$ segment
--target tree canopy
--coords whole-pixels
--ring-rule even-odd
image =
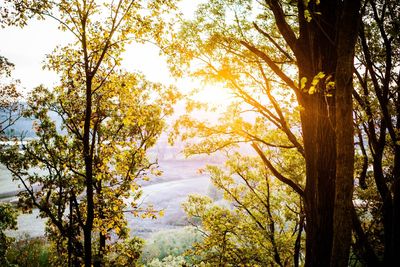
[[[20,205],[27,209],[38,208],[43,217],[49,218],[47,230],[59,254],[65,256],[58,259],[60,265],[67,257],[69,265],[104,265],[106,256],[119,246],[109,246],[112,235],[125,239],[129,237],[124,212],[130,212],[137,215],[156,217],[157,211],[151,207],[141,207],[137,201],[140,196],[138,180],[157,166],[147,157],[146,150],[154,144],[164,128],[163,118],[171,114],[173,105],[179,96],[175,89],[146,81],[143,75],[125,72],[120,66],[125,45],[135,40],[141,42],[146,36],[155,38],[164,25],[157,17],[173,6],[173,2],[137,2],[123,0],[115,2],[77,1],[44,2],[38,7],[34,1],[28,2],[11,1],[17,11],[15,16],[9,16],[16,23],[30,16],[49,17],[59,22],[59,28],[74,35],[73,43],[58,48],[47,59],[46,68],[57,72],[60,76],[60,83],[50,91],[40,85],[31,93],[24,116],[35,119],[34,129],[38,138],[23,146],[21,154],[17,145],[5,151],[2,156],[2,160],[15,178],[22,182],[25,188],[20,197]],[[126,253],[124,261],[135,262],[138,257],[135,253]],[[51,112],[63,120],[58,126],[51,118]],[[128,242],[128,249],[136,247]]]
[[[68,258],[69,265],[95,266],[136,264],[144,243],[136,238],[129,239],[125,213],[156,218],[160,211],[151,206],[139,206],[140,180],[158,168],[145,152],[154,145],[166,126],[164,118],[172,114],[174,105],[181,96],[174,87],[150,82],[141,74],[127,72],[121,66],[124,51],[128,43],[150,41],[159,45],[168,62],[172,74],[179,78],[187,76],[220,86],[231,94],[233,101],[224,105],[212,106],[187,97],[186,113],[176,121],[170,139],[187,141],[184,153],[188,156],[199,154],[218,154],[226,157],[225,166],[208,166],[205,170],[217,191],[223,193],[222,199],[191,195],[183,206],[189,220],[204,236],[184,256],[172,257],[151,264],[197,264],[201,266],[343,266],[361,264],[368,266],[386,266],[391,264],[400,248],[400,138],[399,7],[394,0],[358,0],[352,1],[210,0],[201,2],[192,18],[181,17],[175,1],[98,1],[90,0],[30,1],[8,0],[0,8],[2,26],[14,24],[24,26],[30,18],[53,19],[59,23],[59,29],[74,36],[70,44],[58,47],[47,58],[45,67],[58,73],[61,77],[58,85],[50,89],[39,86],[30,95],[24,115],[35,119],[36,139],[23,146],[16,145],[1,151],[1,160],[25,188],[20,197],[20,206],[28,211],[35,206],[48,221],[47,232],[59,255],[58,264]],[[17,97],[15,81],[9,81],[12,64],[0,56],[1,89],[7,97],[0,96],[0,108],[15,111]],[[11,116],[2,121],[2,131],[15,120]],[[208,112],[213,118],[197,116],[196,109]],[[51,119],[54,114],[63,120],[59,126]]]

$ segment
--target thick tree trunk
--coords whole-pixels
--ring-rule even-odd
[[[279,31],[295,55],[299,71],[299,85],[305,77],[307,81],[304,87],[296,91],[298,101],[301,106],[301,120],[306,166],[306,184],[304,192],[304,199],[306,219],[306,253],[305,266],[329,266],[331,257],[333,234],[333,207],[335,195],[336,161],[336,148],[334,127],[335,123],[335,97],[326,97],[323,87],[319,85],[316,92],[310,95],[308,90],[315,76],[321,72],[334,78],[337,60],[335,42],[331,39],[336,36],[337,12],[337,0],[325,1],[297,1],[298,11],[299,36],[292,32],[289,24],[285,21],[284,14],[280,1],[269,0],[267,2],[273,11]]]
[[[352,118],[351,94],[352,90],[352,64],[356,34],[356,28],[351,25],[344,26],[338,21],[342,16],[342,1],[333,0],[316,2],[310,1],[306,7],[303,1],[298,1],[299,35],[296,45],[298,50],[294,51],[299,69],[299,78],[307,78],[306,90],[311,82],[320,71],[328,77],[340,84],[343,94],[339,94],[340,110],[335,109],[339,106],[336,102],[335,91],[327,93],[323,79],[318,85],[317,92],[311,95],[307,92],[298,92],[298,100],[303,109],[301,116],[306,163],[306,179],[305,198],[306,220],[306,266],[329,266],[331,262],[331,253],[341,262],[336,264],[336,260],[331,263],[335,265],[347,262],[351,235],[351,214],[347,216],[338,211],[335,215],[340,217],[334,219],[334,204],[336,199],[337,210],[341,207],[346,207],[346,212],[350,212],[353,183],[353,139]],[[339,134],[340,143],[336,141],[337,119],[341,120],[338,125],[346,125]],[[343,38],[339,44],[347,51],[338,51],[337,37]],[[339,248],[339,240],[343,236],[346,244],[343,248]],[[344,16],[343,18],[352,19],[351,24],[357,21],[357,17]],[[307,21],[305,17],[306,9],[311,15],[311,20]],[[338,228],[343,224],[346,228],[345,232]],[[336,194],[336,189],[344,190]],[[351,35],[351,39],[346,35]]]
[[[352,207],[354,160],[354,135],[352,111],[353,113],[352,103],[354,58],[356,39],[357,25],[359,14],[360,0],[354,0],[352,1],[345,1],[344,3],[337,36],[337,54],[338,58],[335,76],[336,98],[336,152],[337,156],[336,163],[336,170],[334,214],[333,229],[333,242],[331,260],[331,266],[347,266],[348,264],[351,243],[352,223]]]
[[[303,107],[301,118],[306,165],[305,209],[306,215],[306,253],[305,266],[328,266],[332,249],[333,227],[333,208],[335,192],[336,162],[336,145],[334,128],[335,122],[335,97],[326,97],[323,86],[319,84],[316,93],[310,95],[307,90],[298,95],[299,104]],[[310,5],[311,12],[319,12],[323,15],[314,18],[309,22],[304,19],[305,8],[299,0],[299,13],[300,35],[298,42],[302,52],[296,55],[299,69],[299,78],[307,78],[306,89],[310,87],[312,81],[319,72],[333,76],[336,68],[336,55],[335,46],[330,37],[335,36],[336,12],[336,1],[323,1],[318,5]]]
[[[302,115],[302,122],[306,160],[306,179],[305,200],[306,222],[306,266],[329,266],[333,232],[332,224],[333,220],[333,206],[335,182],[335,138],[334,131],[331,123],[335,120],[330,115],[324,100],[319,96],[309,97],[308,101],[303,104],[305,110]]]
[[[357,12],[359,8],[359,0],[353,1],[348,0],[304,1],[297,1],[299,34],[295,34],[289,24],[285,19],[285,12],[282,8],[283,1],[273,0],[268,0],[267,3],[272,10],[276,21],[277,27],[295,56],[299,72],[299,84],[307,78],[306,84],[296,92],[298,101],[301,106],[301,119],[306,166],[306,184],[304,194],[306,221],[306,266],[329,266],[331,262],[331,253],[334,253],[332,265],[342,265],[347,263],[351,233],[351,212],[348,217],[345,212],[350,212],[353,185],[352,181],[354,155],[352,111],[351,95],[352,91],[352,77],[354,49],[357,32],[353,24],[358,22]],[[327,92],[326,81],[328,77],[332,81],[336,81],[340,87],[340,93],[337,98],[340,103],[340,110],[336,111],[337,104],[335,94],[335,90]],[[341,140],[336,144],[336,120],[341,120],[339,124],[343,131],[337,137]],[[319,79],[317,85],[311,81],[321,72],[325,75],[325,79]],[[350,8],[343,14],[343,3]],[[315,86],[317,90],[308,91],[311,85]],[[338,44],[346,50],[338,52]],[[346,23],[340,23],[340,18],[346,18]],[[337,211],[334,218],[334,202]],[[340,247],[341,237],[345,245]],[[341,225],[346,228],[342,233]],[[342,208],[348,211],[338,210]],[[339,77],[336,77],[338,71]]]

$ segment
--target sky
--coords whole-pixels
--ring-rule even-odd
[[[25,28],[13,27],[8,27],[0,30],[0,55],[9,59],[9,61],[15,64],[15,69],[13,72],[13,78],[20,80],[23,92],[28,92],[38,85],[42,84],[50,88],[54,86],[57,82],[58,78],[57,74],[49,71],[42,68],[46,55],[51,53],[57,45],[66,45],[72,37],[66,32],[59,31],[57,28],[58,24],[54,20],[48,19],[44,21],[30,20]],[[201,85],[199,81],[195,81],[188,79],[183,79],[177,80],[172,77],[169,72],[165,57],[160,55],[158,47],[150,43],[142,44],[133,44],[126,46],[126,51],[123,56],[123,67],[129,71],[141,71],[150,81],[168,84],[176,84],[180,89],[185,91],[191,88],[197,88],[202,87],[202,92],[199,97],[206,99],[210,102],[224,102],[228,95],[223,90],[210,85]],[[179,5],[186,18],[192,17],[197,5],[202,1],[183,0]],[[211,92],[214,99],[209,98]]]

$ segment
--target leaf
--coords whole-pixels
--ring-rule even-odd
[[[158,214],[159,214],[160,217],[163,217],[165,214],[165,210],[160,210]]]
[[[301,87],[299,88],[304,89],[305,87],[307,82],[307,78],[306,77],[302,77],[300,81],[300,83]]]
[[[311,22],[312,18],[310,11],[307,9],[305,10],[304,11],[304,18],[305,18],[307,22]]]

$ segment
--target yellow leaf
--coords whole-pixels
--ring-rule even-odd
[[[299,89],[304,89],[307,82],[307,78],[306,77],[302,77],[300,81],[300,84],[301,88]]]

